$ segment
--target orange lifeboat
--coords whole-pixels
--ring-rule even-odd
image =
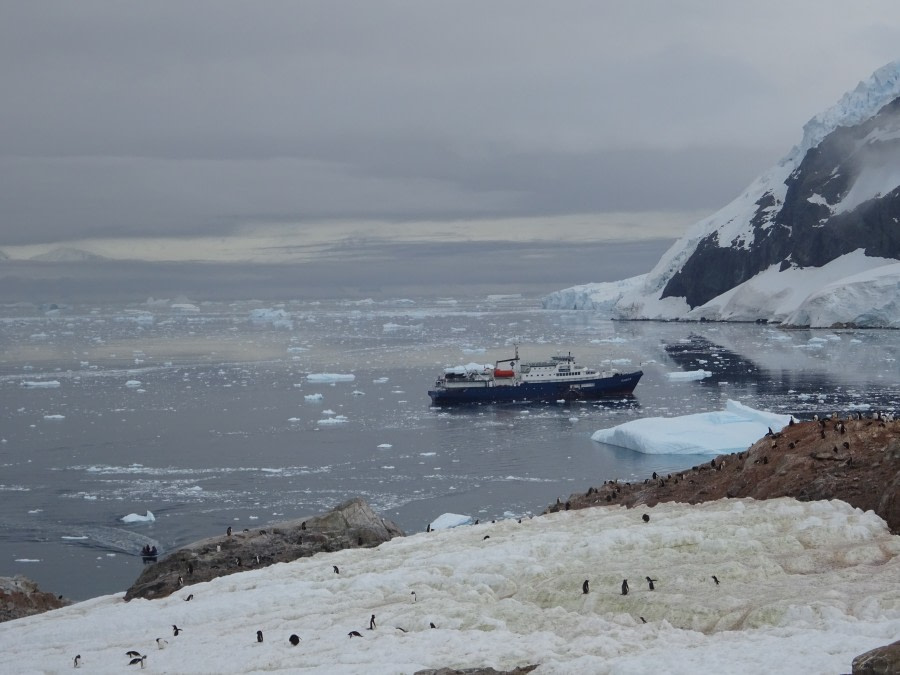
[[[513,370],[495,369],[494,372],[494,378],[512,378],[515,374]]]

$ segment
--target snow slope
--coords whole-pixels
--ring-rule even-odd
[[[69,672],[78,653],[83,670],[100,673],[125,672],[130,649],[147,655],[147,670],[174,673],[411,673],[422,668],[492,666],[501,670],[532,663],[542,664],[534,673],[790,674],[849,672],[852,657],[894,640],[900,630],[900,538],[892,537],[882,519],[839,502],[724,500],[698,505],[662,504],[650,509],[600,508],[558,513],[529,520],[467,526],[392,540],[375,549],[351,549],[198,583],[165,599],[124,602],[121,594],[102,597],[40,615],[0,624],[0,673]],[[292,633],[301,639],[296,648],[287,641]],[[164,650],[156,649],[157,637],[169,642]],[[631,592],[621,595],[622,580],[627,579]],[[590,580],[589,594],[581,593],[584,579]],[[651,592],[644,577],[656,580]],[[367,630],[374,613],[377,627]],[[184,631],[175,638],[173,623]]]

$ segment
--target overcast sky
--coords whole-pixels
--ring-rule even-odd
[[[687,212],[712,212],[726,203],[801,140],[803,124],[881,66],[900,57],[900,1],[847,0],[723,2],[718,0],[510,1],[136,2],[0,1],[0,246],[118,237],[204,237],[287,224],[301,228],[331,222],[433,223],[547,218],[596,216],[599,228],[608,213],[671,213],[680,228]]]

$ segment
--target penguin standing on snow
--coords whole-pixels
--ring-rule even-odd
[[[657,580],[652,579],[648,576],[646,577],[645,577],[649,585],[649,590],[652,591],[654,590],[654,581],[656,581]]]
[[[376,627],[375,615],[373,613],[370,618],[369,626],[368,630],[374,630]]]
[[[589,592],[589,580],[586,579],[583,583],[582,586],[582,590],[583,594],[588,594]]]
[[[627,579],[624,579],[621,586],[621,593],[623,596],[628,594],[629,590]]]
[[[297,646],[300,640],[300,639],[296,634],[292,634],[289,638],[289,641],[292,646]]]
[[[262,643],[264,641],[263,637],[263,633],[261,630],[257,630],[256,634],[257,640],[258,643]]]
[[[81,663],[81,658],[80,654],[74,657],[74,668],[79,668]]]

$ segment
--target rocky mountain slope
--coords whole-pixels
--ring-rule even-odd
[[[731,455],[722,455],[680,473],[650,477],[639,483],[608,482],[549,507],[548,512],[608,505],[649,508],[661,502],[699,503],[725,498],[749,497],[762,500],[780,497],[792,497],[802,501],[839,499],[863,510],[872,510],[885,520],[894,534],[900,534],[900,420],[849,419],[800,422],[786,427],[779,433],[768,435],[751,446],[747,451]]]
[[[803,141],[729,205],[694,226],[670,248],[650,273],[614,284],[590,284],[557,292],[544,299],[544,308],[585,308],[605,311],[617,319],[765,320],[799,324],[810,314],[795,315],[810,294],[830,285],[839,291],[847,278],[881,268],[879,283],[857,285],[854,291],[864,298],[862,311],[851,311],[854,304],[844,297],[840,306],[852,308],[837,319],[822,316],[822,322],[882,327],[892,316],[900,328],[900,312],[895,302],[900,284],[900,61],[884,66],[828,110],[813,118],[804,128]],[[875,316],[864,306],[873,304],[882,308]],[[798,272],[804,272],[804,280],[798,284]]]

